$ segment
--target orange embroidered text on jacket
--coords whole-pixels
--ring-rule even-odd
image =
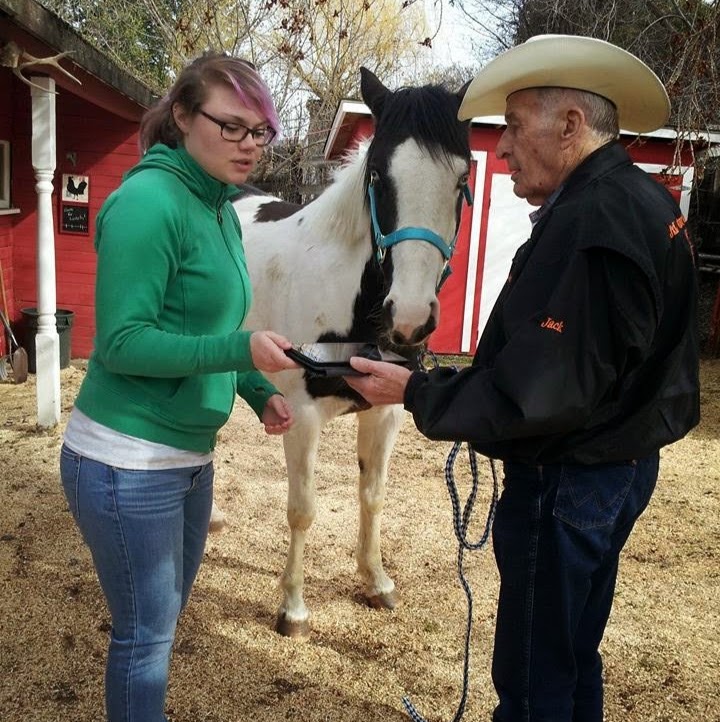
[[[555,331],[559,333],[563,333],[564,329],[564,321],[558,321],[548,316],[547,319],[539,325],[543,328],[547,328]]]
[[[671,239],[678,235],[686,223],[685,218],[681,215],[668,225],[668,229],[669,235]]]

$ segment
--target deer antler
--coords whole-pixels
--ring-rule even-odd
[[[79,84],[82,82],[66,70],[59,65],[59,59],[68,55],[72,51],[65,51],[53,56],[46,58],[37,58],[31,55],[18,46],[14,41],[9,41],[0,46],[0,66],[9,67],[13,69],[13,74],[26,84],[43,90],[47,90],[29,80],[21,73],[25,68],[35,65],[49,65],[58,69],[64,74]]]

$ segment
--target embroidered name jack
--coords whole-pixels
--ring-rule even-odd
[[[557,332],[558,333],[563,333],[564,329],[564,321],[560,320],[561,321],[554,320],[552,317],[548,316],[547,319],[540,324],[542,328],[547,328]]]
[[[684,227],[686,223],[685,218],[681,215],[668,225],[668,230],[670,239],[672,239],[679,234]]]

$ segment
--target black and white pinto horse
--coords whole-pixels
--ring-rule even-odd
[[[361,93],[376,122],[373,140],[337,173],[331,185],[314,201],[302,207],[249,191],[233,202],[241,223],[255,301],[246,328],[273,329],[297,343],[362,341],[409,355],[416,353],[437,325],[439,313],[437,292],[454,247],[463,199],[468,197],[469,148],[468,125],[457,120],[457,112],[466,87],[454,94],[437,85],[389,91],[369,70],[361,68]],[[383,568],[380,545],[380,514],[384,501],[388,461],[405,412],[400,405],[372,408],[340,378],[317,377],[295,370],[268,375],[294,408],[295,424],[283,438],[288,478],[287,518],[291,532],[288,555],[281,583],[284,596],[277,618],[277,631],[288,636],[305,636],[309,631],[309,612],[303,598],[303,558],[307,534],[316,514],[314,467],[322,426],[342,413],[358,412],[357,443],[360,509],[356,559],[369,605],[393,609],[396,603],[395,585]]]

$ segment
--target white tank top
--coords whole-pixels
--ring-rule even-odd
[[[156,470],[202,466],[213,460],[213,452],[205,453],[184,450],[138,438],[118,432],[96,422],[77,409],[73,407],[64,435],[64,443],[75,452],[90,459],[118,468],[133,470]]]

